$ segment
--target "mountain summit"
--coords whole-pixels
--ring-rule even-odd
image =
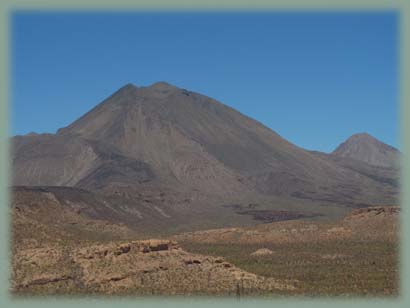
[[[278,210],[286,211],[290,209],[305,212],[301,215],[337,215],[345,206],[353,207],[371,204],[390,204],[396,202],[397,190],[397,172],[358,162],[358,157],[343,149],[358,147],[361,160],[381,163],[386,161],[371,151],[383,149],[378,142],[371,141],[350,143],[331,155],[312,153],[292,144],[264,125],[209,97],[162,82],[145,87],[137,87],[131,84],[124,86],[84,115],[55,134],[45,134],[30,136],[17,136],[13,138],[13,155],[14,185],[47,186],[68,186],[89,191],[104,197],[107,203],[139,221],[179,225],[183,217],[190,217],[190,221],[216,226],[234,225],[240,223],[249,223],[253,220],[275,219]],[[343,156],[343,160],[337,159],[338,155]],[[294,217],[300,214],[290,214]]]

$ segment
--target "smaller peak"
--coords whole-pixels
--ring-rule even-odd
[[[154,90],[161,91],[169,91],[177,89],[177,87],[164,81],[160,81],[160,82],[153,83],[153,84],[149,86],[149,88]]]

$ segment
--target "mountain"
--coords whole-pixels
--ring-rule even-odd
[[[277,220],[277,217],[325,217],[340,216],[350,207],[397,203],[398,187],[398,171],[389,167],[371,165],[348,156],[308,151],[292,144],[264,125],[209,97],[162,82],[146,87],[139,87],[129,84],[120,89],[87,113],[66,127],[59,129],[56,134],[34,134],[13,137],[13,184],[17,186],[66,186],[87,191],[101,198],[113,209],[117,208],[127,212],[134,227],[148,226],[157,224],[164,225],[164,230],[187,230],[198,228],[251,224],[258,221]]]
[[[398,167],[399,155],[399,151],[396,149],[378,140],[372,136],[366,133],[361,133],[353,135],[335,149],[332,154],[341,157],[347,157],[373,165],[385,167]]]

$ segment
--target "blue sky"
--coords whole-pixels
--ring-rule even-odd
[[[399,124],[398,119],[398,15],[394,12],[329,12],[199,13],[143,12],[135,13],[16,12],[12,16],[12,135],[32,132],[53,132],[69,124],[126,83],[143,86],[162,81],[210,96],[263,123],[293,143],[305,148],[329,152],[351,135],[358,132],[367,132],[386,143],[398,147]]]

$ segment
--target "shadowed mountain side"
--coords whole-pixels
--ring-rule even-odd
[[[20,136],[14,137],[14,151],[20,154],[13,157],[14,172],[14,184],[19,185],[66,186],[79,186],[87,188],[101,188],[107,183],[117,182],[124,183],[136,183],[149,181],[154,179],[155,175],[148,164],[122,155],[113,147],[94,140],[88,140],[78,137],[43,134],[35,137],[31,136],[27,137]]]

